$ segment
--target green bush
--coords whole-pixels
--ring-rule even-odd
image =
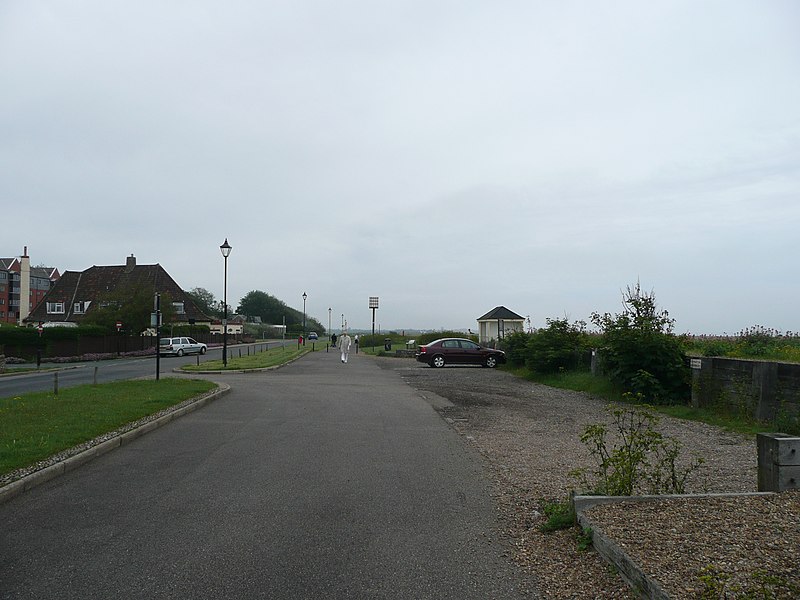
[[[667,311],[658,311],[654,294],[643,293],[638,283],[634,288],[629,287],[623,297],[624,313],[616,315],[592,313],[592,322],[602,330],[600,354],[603,370],[621,390],[643,394],[647,402],[653,404],[670,404],[687,402],[689,395],[689,370],[681,339],[672,334],[674,320],[670,318]]]
[[[660,494],[685,494],[687,478],[705,462],[702,458],[696,457],[682,466],[677,463],[682,445],[674,438],[661,434],[656,428],[660,418],[648,407],[643,405],[621,406],[609,405],[607,409],[612,421],[610,425],[601,423],[589,425],[584,431],[580,438],[596,461],[596,468],[592,471],[585,469],[578,469],[572,472],[584,490],[591,493],[615,496],[629,496],[637,493]],[[642,395],[637,395],[634,400],[641,401]],[[628,402],[635,398],[626,394]]]
[[[519,368],[525,366],[527,350],[527,346],[532,334],[527,333],[520,331],[515,331],[504,338],[501,344],[501,349],[506,352],[508,362],[511,366]]]
[[[525,365],[532,371],[538,373],[552,373],[564,370],[573,370],[585,365],[584,357],[587,353],[589,345],[589,339],[585,329],[587,323],[580,321],[571,324],[565,319],[547,319],[547,327],[530,335],[525,350]]]

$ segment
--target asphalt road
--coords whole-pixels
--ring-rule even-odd
[[[515,570],[497,536],[495,514],[479,455],[396,373],[380,368],[368,357],[352,355],[349,365],[340,364],[337,353],[316,352],[280,370],[258,374],[214,376],[232,386],[231,394],[78,469],[0,505],[0,598],[237,598],[522,598]]]
[[[29,392],[48,391],[54,388],[54,378],[57,373],[59,389],[86,384],[92,384],[95,380],[99,383],[150,376],[155,377],[156,360],[153,356],[145,358],[127,358],[69,364],[43,363],[40,370],[26,366],[9,366],[8,371],[15,375],[0,377],[0,398],[9,397]],[[175,368],[182,365],[221,359],[222,352],[221,347],[211,347],[205,355],[192,355],[181,357],[161,357],[159,364],[160,376],[168,374]],[[253,352],[259,351],[266,346],[271,348],[282,345],[281,341],[237,345],[228,347],[229,358],[247,353],[248,348]]]

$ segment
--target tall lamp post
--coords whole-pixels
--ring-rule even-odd
[[[329,308],[329,320],[328,335],[330,341],[331,335],[331,316],[332,308]]]
[[[224,242],[220,247],[221,252],[224,259],[224,277],[223,300],[223,318],[222,322],[223,328],[223,350],[222,355],[223,367],[227,367],[227,320],[228,316],[227,293],[227,259],[231,252],[232,248],[229,244],[226,237]]]
[[[306,341],[306,303],[307,295],[305,291],[302,296],[303,300],[303,344],[305,347]]]

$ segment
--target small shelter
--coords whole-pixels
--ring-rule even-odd
[[[524,331],[525,318],[517,314],[503,306],[498,306],[478,319],[479,343],[485,345],[501,340],[507,334],[519,331]]]

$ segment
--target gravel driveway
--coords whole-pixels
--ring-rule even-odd
[[[541,513],[542,500],[563,501],[576,484],[568,473],[575,468],[593,466],[585,446],[578,438],[588,424],[608,421],[605,401],[580,393],[552,388],[522,380],[502,371],[470,367],[430,368],[407,359],[377,358],[380,367],[393,370],[429,400],[452,426],[482,453],[492,476],[497,507],[503,528],[515,550],[515,559],[522,569],[537,577],[544,598],[635,598],[624,582],[594,551],[578,551],[575,529],[543,534],[537,529],[546,519]],[[800,567],[795,553],[800,546],[800,493],[788,492],[770,501],[661,502],[657,505],[616,505],[599,508],[593,517],[674,598],[698,598],[703,585],[698,576],[700,570],[712,564],[731,576],[725,591],[730,592],[762,570],[790,586],[800,586]],[[688,459],[692,453],[705,458],[705,463],[687,484],[687,493],[757,491],[757,451],[753,437],[727,432],[712,426],[662,417],[658,430],[681,441]],[[797,597],[778,586],[775,597]]]

